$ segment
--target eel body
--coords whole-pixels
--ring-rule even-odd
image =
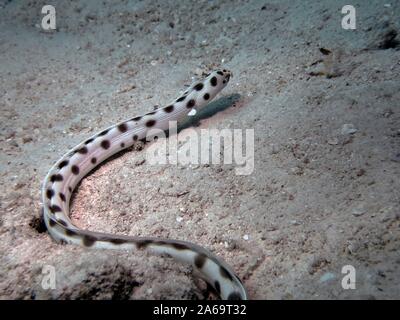
[[[74,225],[69,217],[69,202],[74,189],[83,177],[95,167],[114,154],[133,145],[137,141],[145,139],[148,132],[152,129],[168,130],[170,120],[179,122],[194,114],[216,96],[229,82],[231,75],[230,71],[223,69],[212,72],[202,80],[194,82],[184,93],[171,103],[164,107],[148,113],[142,116],[137,116],[114,125],[89,138],[72,149],[56,162],[47,175],[42,186],[43,217],[49,233],[58,242],[80,245],[86,247],[112,249],[148,250],[154,253],[169,255],[178,260],[192,265],[194,269],[208,284],[212,286],[222,299],[247,299],[248,295],[240,279],[228,265],[208,250],[194,243],[178,240],[147,237],[134,237],[83,230]]]

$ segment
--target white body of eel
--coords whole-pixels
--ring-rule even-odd
[[[247,292],[239,278],[227,264],[206,249],[196,244],[184,241],[147,237],[135,237],[95,232],[80,229],[73,224],[69,217],[69,202],[74,189],[82,178],[96,166],[114,154],[133,145],[136,141],[145,139],[148,131],[155,128],[163,130],[168,130],[169,121],[181,121],[189,115],[195,114],[197,110],[203,107],[217,95],[229,82],[231,74],[227,69],[214,71],[201,81],[197,81],[186,90],[184,94],[167,106],[148,113],[119,123],[106,129],[83,142],[71,150],[55,163],[48,173],[44,181],[42,190],[43,212],[43,217],[49,233],[56,241],[79,245],[87,247],[111,249],[146,250],[161,254],[166,254],[180,261],[191,264],[195,270],[208,284],[212,286],[222,299],[236,300],[248,298]]]

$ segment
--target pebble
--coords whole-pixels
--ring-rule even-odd
[[[228,251],[232,251],[236,249],[237,247],[237,242],[235,240],[229,239],[231,240],[224,241],[224,246],[227,250]]]
[[[347,251],[345,252],[349,254],[353,254],[355,253],[361,248],[361,244],[358,242],[350,242],[347,246],[345,251]]]
[[[137,166],[143,165],[146,161],[146,160],[142,158],[138,158],[140,159],[136,159],[134,162],[134,165]]]
[[[366,210],[363,206],[358,206],[360,207],[355,208],[352,210],[352,214],[355,216],[363,216],[361,215],[365,214]]]
[[[328,139],[327,143],[331,145],[338,145],[339,142],[338,138],[334,137],[335,138]]]
[[[176,219],[177,222],[179,223],[183,221],[183,217],[178,216]]]
[[[342,127],[341,132],[343,135],[347,135],[356,133],[357,131],[357,129],[355,128],[353,124],[344,124]]]
[[[248,239],[249,241],[249,235],[245,234],[243,237],[243,239],[247,241]]]

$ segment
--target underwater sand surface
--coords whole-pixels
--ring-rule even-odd
[[[119,121],[151,111],[155,105],[164,106],[204,72],[221,66],[232,71],[235,76],[214,102],[214,106],[227,105],[223,110],[199,122],[194,129],[217,128],[255,129],[254,173],[243,176],[235,175],[234,165],[151,166],[145,161],[145,150],[130,150],[108,161],[86,177],[76,191],[71,210],[72,219],[79,226],[89,230],[130,235],[155,236],[187,240],[207,247],[233,267],[244,283],[252,299],[346,299],[399,298],[400,260],[400,107],[399,4],[394,1],[351,1],[357,10],[357,30],[341,29],[341,1],[151,1],[114,1],[106,6],[97,1],[53,1],[57,14],[57,31],[47,32],[40,29],[42,1],[0,1],[0,299],[203,299],[205,286],[191,272],[190,268],[170,259],[141,252],[99,251],[55,243],[40,225],[41,185],[48,170],[65,152],[91,135]],[[341,285],[344,265],[352,265],[356,270],[356,290],[344,290]],[[48,291],[42,287],[44,265],[55,266],[56,288]]]

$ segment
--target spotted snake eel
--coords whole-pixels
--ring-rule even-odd
[[[52,238],[58,242],[73,244],[94,248],[137,250],[148,250],[154,253],[164,254],[191,265],[196,273],[210,285],[221,298],[231,300],[248,299],[248,294],[240,279],[228,265],[208,250],[196,244],[184,241],[149,237],[135,237],[95,232],[81,229],[74,225],[69,217],[69,202],[74,189],[83,177],[95,167],[117,152],[130,147],[139,140],[144,140],[149,130],[155,128],[167,131],[170,120],[179,122],[194,114],[216,96],[229,82],[231,75],[230,71],[224,69],[214,71],[209,74],[201,81],[194,82],[183,94],[172,103],[164,107],[140,116],[135,117],[112,126],[93,136],[73,148],[54,164],[45,178],[42,189],[43,217],[48,231]]]

